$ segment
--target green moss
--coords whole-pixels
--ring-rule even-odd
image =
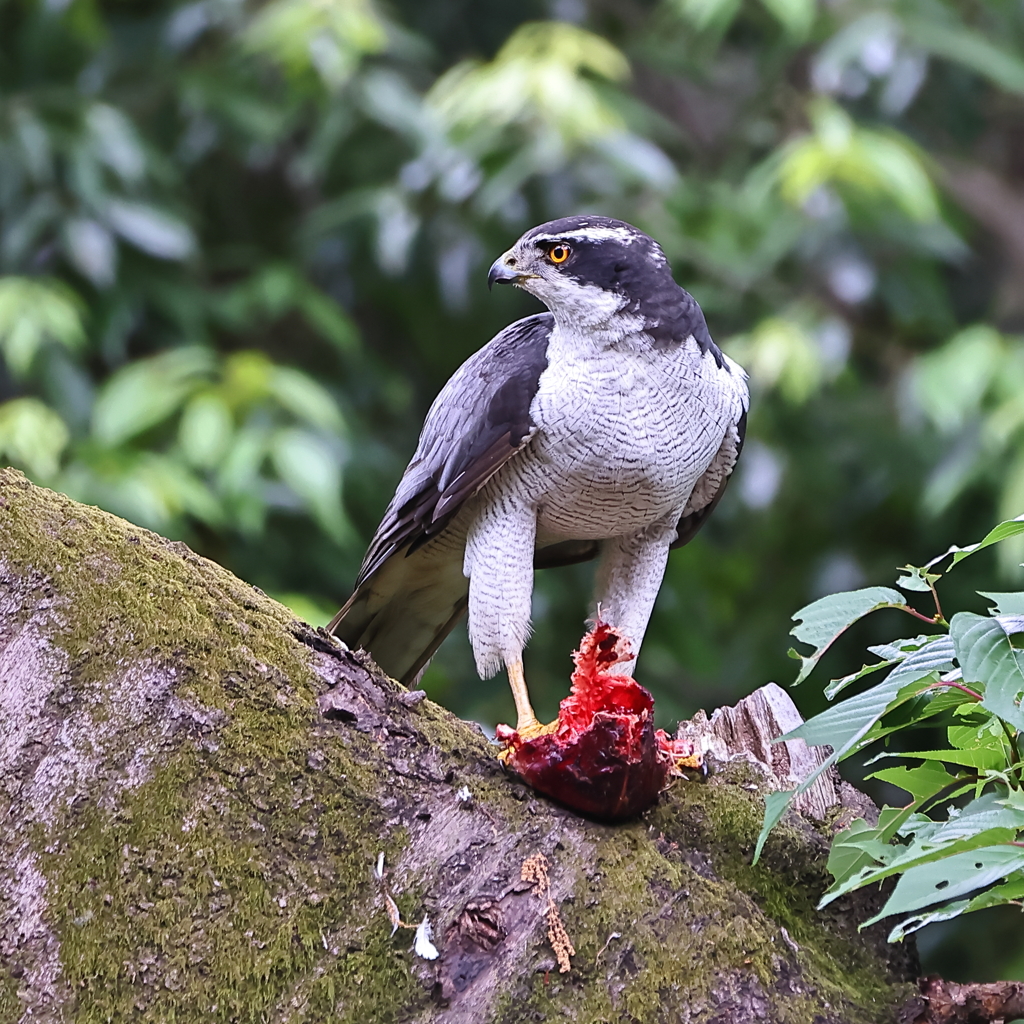
[[[289,611],[186,549],[0,471],[0,552],[22,552],[21,575],[37,566],[40,587],[56,589],[59,627],[49,631],[71,665],[70,699],[76,712],[117,733],[119,666],[193,666],[175,685],[171,720],[146,722],[168,734],[139,736],[152,766],[130,785],[125,768],[136,753],[129,736],[113,761],[104,753],[104,796],[67,809],[34,837],[40,866],[47,878],[48,921],[60,939],[66,1017],[80,1024],[104,1021],[381,1021],[428,1019],[434,1005],[405,930],[393,937],[372,865],[382,849],[393,867],[409,839],[401,822],[415,820],[417,782],[380,774],[380,739],[372,733],[330,726],[314,711],[322,683]],[[763,808],[741,765],[705,784],[678,784],[642,821],[616,827],[578,824],[548,813],[499,771],[483,738],[427,701],[417,709],[409,763],[433,756],[454,787],[468,781],[476,798],[517,842],[504,869],[514,879],[523,856],[553,847],[552,868],[572,896],[560,909],[577,950],[570,975],[540,971],[519,976],[490,1019],[515,1024],[538,1013],[586,1022],[672,1019],[716,1002],[712,987],[745,979],[769,992],[779,1022],[807,1024],[827,1002],[853,1024],[877,1024],[893,993],[872,947],[858,938],[850,922],[813,910],[814,894],[825,886],[823,859],[807,856],[819,838],[784,823],[774,831],[759,866],[750,863]],[[418,920],[431,891],[427,864],[421,891],[408,881],[396,897],[405,920]],[[542,926],[529,940],[538,964],[551,958]],[[9,978],[0,982],[0,1020],[17,992]],[[779,987],[787,971],[801,979],[798,986]]]
[[[783,824],[770,841],[764,860],[756,867],[749,864],[763,814],[759,796],[737,784],[739,777],[678,786],[641,822],[602,831],[595,849],[559,853],[564,869],[576,872],[575,898],[561,907],[561,915],[577,949],[571,973],[563,977],[553,969],[526,976],[502,1002],[493,1018],[500,1024],[567,1015],[578,1022],[672,1020],[716,1005],[714,987],[751,979],[771,996],[779,1022],[803,1024],[818,1017],[827,1004],[852,1024],[879,1024],[893,1004],[894,988],[881,969],[877,955],[857,934],[851,922],[837,923],[813,910],[813,894],[825,886],[823,866],[814,867],[815,879],[791,869],[807,863],[808,835]],[[537,961],[546,964],[551,954],[538,935]],[[691,936],[687,944],[676,943],[681,930]],[[801,984],[790,986],[785,979],[798,975]],[[797,950],[783,938],[784,927]]]
[[[73,552],[89,563],[90,586],[79,588],[56,573],[63,626],[51,637],[73,666],[73,698],[83,700],[83,713],[117,704],[117,695],[100,692],[118,678],[117,665],[176,663],[202,666],[178,684],[175,693],[195,713],[181,724],[198,733],[161,759],[143,784],[120,791],[114,810],[88,802],[37,834],[40,866],[48,879],[50,922],[61,938],[62,980],[70,992],[69,1016],[79,1024],[112,1020],[266,1020],[269,1014],[324,1019],[344,992],[345,1021],[352,1007],[366,1006],[407,1011],[425,998],[404,957],[409,934],[390,939],[390,927],[370,871],[379,848],[395,858],[405,842],[403,830],[385,823],[380,806],[368,798],[382,782],[372,769],[371,739],[314,729],[315,696],[322,688],[310,665],[309,650],[290,636],[291,613],[215,565],[113,517],[38,489],[22,504],[7,475],[0,550],[29,552],[21,567],[68,564]],[[207,735],[197,723],[215,720]]]
[[[16,1021],[22,1016],[23,1008],[17,994],[18,986],[18,981],[6,971],[1,971],[0,976],[0,1021]]]
[[[714,780],[708,786],[685,788],[659,810],[658,827],[709,852],[716,875],[750,896],[771,924],[774,936],[782,926],[799,949],[796,959],[807,976],[819,987],[819,996],[834,1006],[873,1003],[882,1007],[892,1000],[892,985],[880,970],[876,951],[858,935],[850,919],[839,920],[836,908],[824,913],[816,911],[817,899],[831,881],[824,867],[827,841],[814,835],[806,824],[800,829],[785,821],[772,832],[758,865],[752,865],[753,850],[764,815],[760,794],[736,784],[743,769],[739,767],[726,778]],[[808,848],[818,844],[821,856],[808,857]],[[761,976],[770,977],[771,973],[761,964]]]

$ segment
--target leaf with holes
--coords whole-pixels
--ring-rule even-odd
[[[919,592],[928,592],[932,590],[932,585],[941,578],[941,574],[931,573],[924,568],[907,565],[900,569],[903,574],[896,580],[896,585],[904,590]]]
[[[1018,872],[1008,877],[1006,881],[979,894],[971,899],[952,902],[939,909],[912,916],[899,923],[890,933],[888,937],[889,942],[901,941],[908,935],[931,923],[950,920],[962,914],[1001,905],[1012,902],[1019,903],[1024,897],[1024,872]]]
[[[952,822],[935,823],[923,815],[911,815],[910,824],[926,834],[905,846],[887,847],[893,854],[882,858],[871,847],[865,847],[864,838],[858,837],[858,842],[845,844],[856,846],[875,859],[878,864],[862,866],[856,873],[837,880],[821,899],[818,907],[823,907],[849,892],[881,881],[893,875],[907,876],[927,866],[948,863],[959,856],[966,856],[974,851],[992,848],[1005,848],[997,844],[1009,844],[1014,842],[1019,826],[1012,824],[1008,826],[985,828],[975,832],[978,822],[966,822],[959,831],[945,828]],[[940,892],[938,899],[946,899]],[[886,913],[895,913],[901,911],[891,910]],[[940,890],[946,886],[940,882]],[[1010,850],[1017,847],[1004,846]]]
[[[990,610],[990,614],[1005,615],[1024,615],[1024,592],[989,592],[979,591],[980,596],[987,598],[994,602],[994,607]]]
[[[878,779],[905,790],[916,801],[920,800],[938,793],[956,780],[942,765],[927,762],[923,765],[913,768],[902,766],[883,769],[868,775],[868,779]],[[901,754],[893,756],[907,756]]]
[[[948,856],[940,860],[907,869],[900,878],[892,894],[880,912],[860,926],[867,927],[888,916],[915,911],[949,901],[1001,881],[1013,872],[1024,870],[1024,847],[1000,844]]]

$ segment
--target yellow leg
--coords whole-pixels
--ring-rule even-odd
[[[557,720],[547,725],[542,725],[537,718],[531,704],[525,679],[521,659],[507,664],[507,672],[517,711],[517,723],[516,730],[522,739],[527,740],[547,732],[553,732],[557,727]]]

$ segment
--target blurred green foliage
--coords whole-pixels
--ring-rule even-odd
[[[662,241],[679,279],[702,303],[714,337],[750,369],[754,395],[748,447],[728,497],[698,540],[673,557],[640,664],[664,720],[734,699],[772,677],[786,681],[789,613],[819,595],[856,586],[1024,511],[1024,74],[1024,8],[1015,1],[891,0],[527,0],[517,5],[451,0],[146,0],[0,0],[0,457],[45,483],[183,540],[321,622],[345,599],[366,542],[412,449],[425,408],[454,367],[509,321],[536,308],[526,295],[485,292],[486,266],[531,224],[586,209],[634,221]],[[527,668],[541,714],[554,714],[585,612],[591,568],[577,566],[541,577]],[[425,685],[457,712],[492,723],[513,713],[505,684],[476,680],[463,634],[457,631],[432,665]],[[1024,960],[995,924],[932,965],[954,976],[1024,975]],[[966,608],[997,567],[980,557],[950,599]],[[882,636],[863,626],[838,645],[836,664]],[[1008,545],[997,571],[1018,588],[1023,550]]]

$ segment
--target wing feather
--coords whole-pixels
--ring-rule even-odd
[[[547,365],[547,347],[554,320],[550,312],[527,317],[507,327],[462,365],[441,391],[427,415],[416,450],[370,544],[356,583],[357,589],[390,558],[404,549],[408,555],[441,532],[468,499],[475,495],[493,475],[535,435],[537,429],[530,416],[530,406],[537,391],[539,376]]]
[[[723,496],[742,449],[746,433],[747,410],[744,406],[737,422],[728,429],[718,452],[708,468],[695,485],[677,527],[677,536],[671,547],[676,548],[683,546],[691,541],[707,520]]]

